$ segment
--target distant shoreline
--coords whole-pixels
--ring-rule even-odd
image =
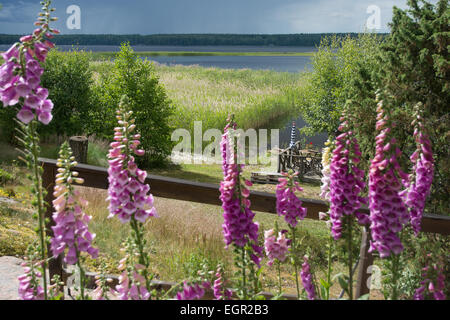
[[[113,45],[118,46],[125,42],[129,42],[131,46],[139,45],[144,46],[260,46],[269,47],[273,46],[292,47],[313,47],[318,46],[323,38],[332,36],[357,38],[361,33],[350,33],[342,33],[280,34],[154,34],[150,35],[128,34],[70,34],[58,35],[52,40],[57,45],[70,45],[81,46],[104,45]],[[5,45],[14,43],[18,41],[22,35],[0,34],[0,43]],[[379,35],[382,36],[388,35],[380,33]]]
[[[283,57],[296,56],[303,56],[308,57],[314,55],[314,52],[206,52],[184,51],[152,51],[148,52],[143,51],[133,53],[137,56],[145,57],[168,56],[228,56],[279,56]],[[91,52],[92,56],[94,60],[99,59],[104,59],[113,58],[118,52],[105,51],[107,52]]]

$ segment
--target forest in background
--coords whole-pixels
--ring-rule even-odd
[[[177,34],[131,35],[97,34],[81,34],[59,35],[55,36],[54,41],[57,45],[114,45],[119,46],[121,43],[128,42],[132,45],[150,45],[197,46],[201,45],[206,46],[301,46],[318,46],[322,38],[333,35],[342,36],[358,37],[358,33],[315,33],[313,34]],[[0,44],[11,44],[17,42],[21,35],[0,34]],[[387,34],[379,34],[384,36]]]

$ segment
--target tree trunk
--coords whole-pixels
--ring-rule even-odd
[[[87,163],[88,144],[88,140],[87,137],[83,136],[73,136],[69,138],[69,143],[76,161],[79,163]]]

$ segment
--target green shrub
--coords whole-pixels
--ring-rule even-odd
[[[336,135],[342,110],[348,99],[353,97],[349,89],[362,69],[367,70],[371,73],[376,66],[375,58],[382,37],[373,34],[363,34],[355,38],[349,37],[341,38],[336,36],[323,38],[317,52],[312,59],[313,70],[308,76],[307,84],[300,89],[304,99],[300,106],[303,119],[307,122],[307,126],[301,131],[308,135],[325,132],[332,138]],[[371,110],[372,103],[368,107]],[[373,98],[375,90],[372,91]]]
[[[8,143],[15,143],[14,138],[15,130],[16,126],[13,120],[15,117],[18,111],[16,107],[4,107],[0,100],[0,141]]]
[[[95,106],[92,97],[91,87],[93,83],[92,71],[89,64],[89,54],[83,51],[79,51],[61,52],[53,48],[49,53],[44,65],[45,70],[42,79],[42,86],[49,90],[49,97],[54,104],[53,115],[53,119],[48,126],[41,126],[41,132],[48,134],[55,134],[59,136],[69,136],[85,133],[90,123],[92,110]]]
[[[388,105],[394,110],[398,128],[396,132],[403,144],[408,156],[412,153],[415,146],[412,136],[414,131],[411,125],[414,116],[413,109],[418,102],[423,102],[424,112],[423,116],[424,124],[430,136],[435,160],[435,174],[427,208],[432,213],[450,215],[450,115],[449,111],[450,101],[450,78],[449,29],[450,8],[447,0],[440,0],[435,5],[425,2],[420,7],[417,0],[409,0],[409,9],[403,10],[395,8],[391,26],[392,32],[383,47],[379,62],[384,66],[376,76],[385,94]]]
[[[171,134],[168,118],[173,113],[173,108],[169,105],[169,101],[164,88],[159,82],[152,64],[147,61],[135,56],[131,47],[127,44],[123,44],[114,62],[113,70],[105,75],[101,74],[96,89],[96,95],[98,99],[100,108],[95,109],[95,120],[90,131],[100,137],[111,140],[113,136],[113,129],[116,125],[115,112],[122,96],[126,95],[130,102],[130,108],[134,113],[137,127],[142,135],[141,144],[142,148],[146,150],[146,155],[139,160],[141,165],[150,166],[158,166],[163,164],[171,151],[173,143],[170,138]]]
[[[14,181],[15,177],[13,175],[6,171],[0,168],[0,185],[4,185],[9,182]]]

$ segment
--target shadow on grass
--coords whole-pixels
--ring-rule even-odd
[[[223,177],[221,167],[217,165],[202,165],[184,164],[180,165],[176,164],[171,164],[164,168],[159,168],[149,169],[149,173],[152,174],[176,178],[198,182],[208,183],[219,184]]]

